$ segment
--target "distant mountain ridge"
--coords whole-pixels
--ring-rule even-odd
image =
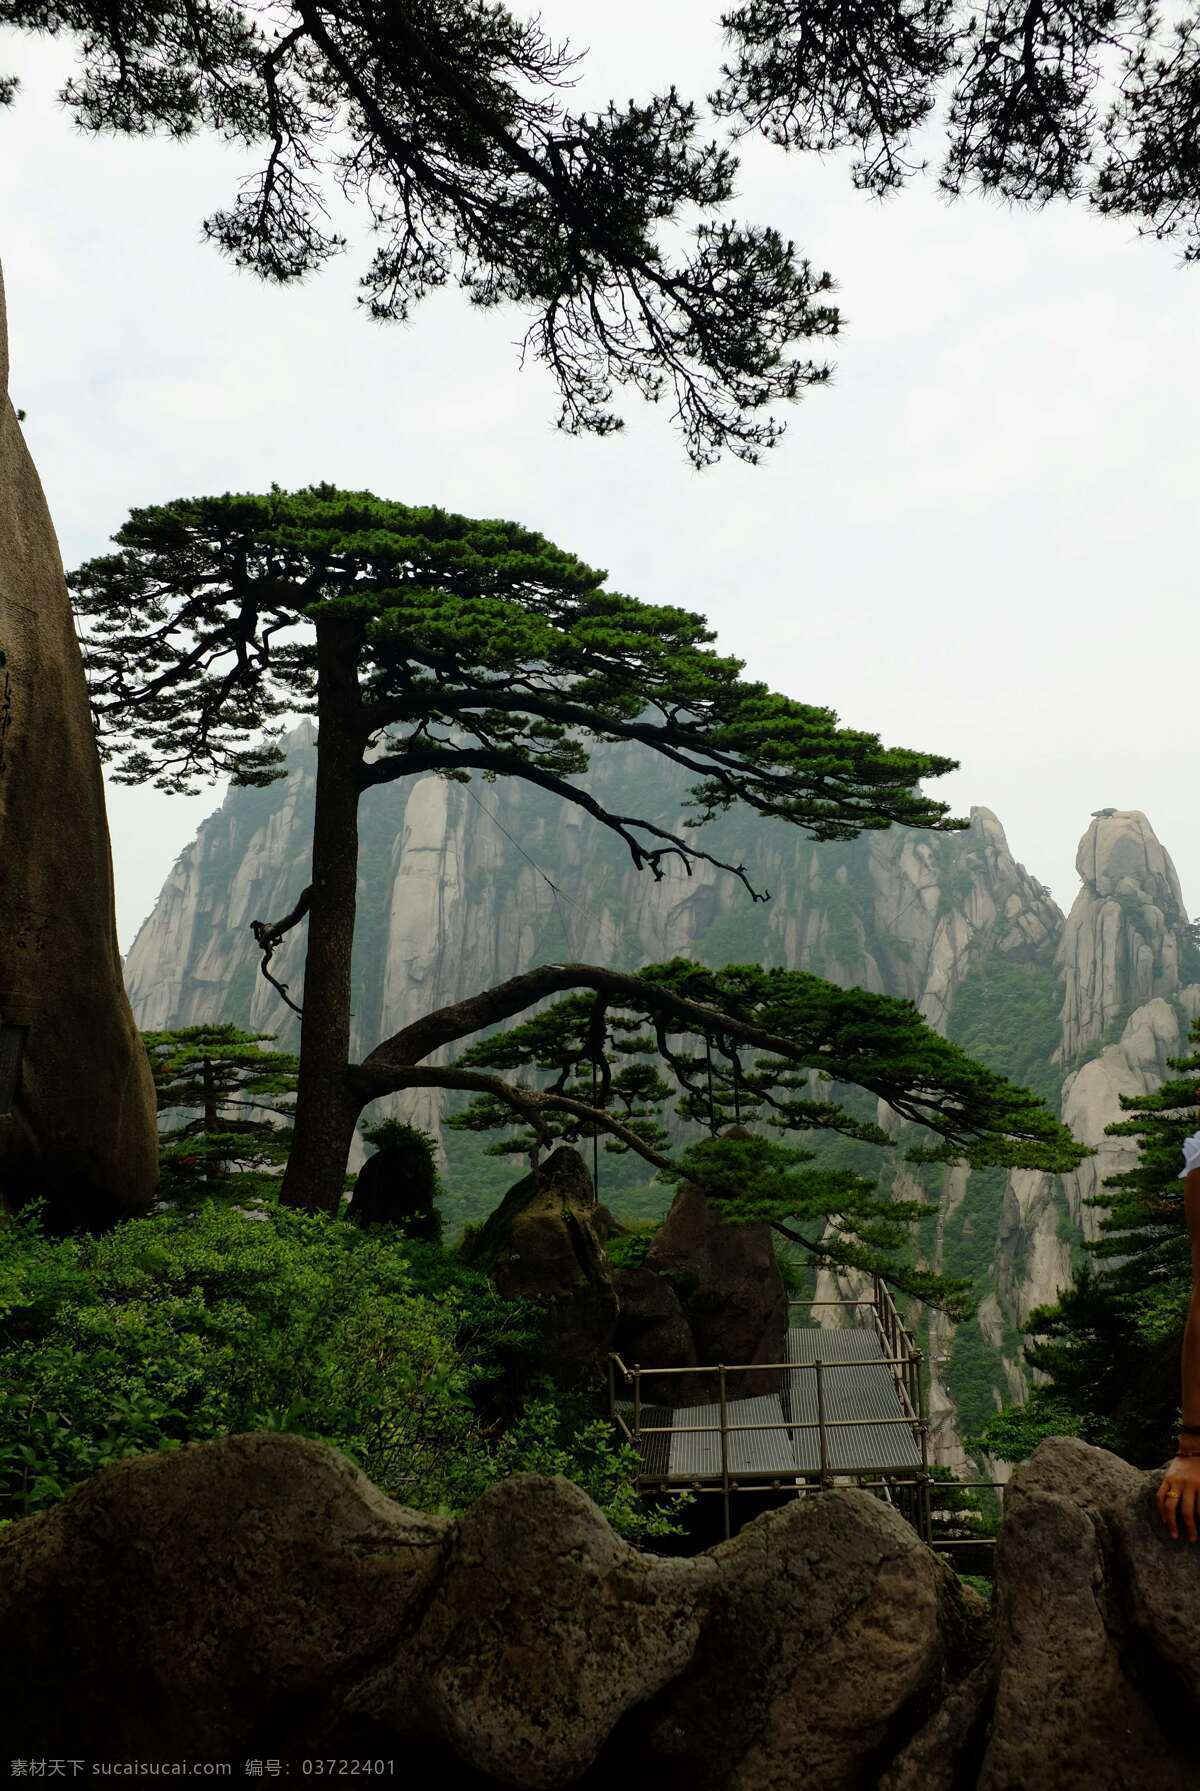
[[[937,1198],[940,1212],[921,1232],[923,1257],[942,1272],[976,1274],[989,1290],[975,1319],[956,1327],[935,1314],[925,1328],[937,1460],[964,1465],[959,1431],[1028,1389],[1016,1326],[1068,1280],[1081,1237],[1096,1235],[1097,1215],[1082,1202],[1135,1155],[1132,1139],[1104,1139],[1103,1126],[1122,1116],[1117,1094],[1152,1091],[1200,1010],[1200,969],[1173,864],[1141,810],[1097,810],[1076,853],[1081,886],[1068,916],[1009,850],[1001,822],[989,808],[972,807],[970,829],[949,834],[895,827],[846,842],[814,842],[801,829],[736,810],[709,823],[702,841],[714,855],[742,864],[771,901],[754,904],[736,878],[701,863],[690,878],[671,862],[661,883],[634,869],[621,842],[587,816],[530,786],[476,779],[469,788],[431,775],[370,790],[362,803],[358,925],[355,938],[353,1052],[357,1056],[418,1015],[539,963],[570,958],[630,968],[684,954],[711,964],[762,960],[913,1001],[928,1023],[993,1068],[1041,1094],[1081,1140],[1102,1150],[1068,1178],[1021,1171],[918,1170],[875,1151],[872,1167],[896,1198]],[[264,790],[233,790],[181,855],[125,960],[126,981],[137,1022],[148,1029],[222,1018],[276,1033],[284,1046],[297,1040],[298,1021],[260,975],[250,922],[285,915],[307,882],[317,750],[311,723],[288,737],[288,778]],[[636,746],[597,746],[584,785],[610,808],[677,825],[690,778]],[[271,966],[298,999],[303,985],[304,928],[292,933]],[[427,1090],[386,1104],[435,1132],[443,1119],[442,1096]],[[819,1276],[817,1298],[858,1298],[854,1277]],[[904,1124],[878,1103],[877,1121],[898,1136]]]

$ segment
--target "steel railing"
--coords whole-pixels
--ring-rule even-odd
[[[610,1417],[644,1462],[643,1438],[662,1435],[719,1435],[721,1471],[717,1485],[708,1477],[693,1476],[675,1491],[721,1491],[723,1499],[726,1535],[730,1534],[730,1499],[732,1492],[767,1491],[794,1487],[799,1495],[811,1489],[812,1472],[780,1475],[775,1469],[730,1471],[729,1436],[744,1433],[818,1431],[817,1489],[823,1489],[834,1477],[853,1478],[858,1485],[881,1486],[890,1500],[892,1488],[915,1488],[916,1528],[927,1543],[942,1549],[988,1546],[995,1538],[932,1539],[932,1495],[940,1488],[1003,1488],[1004,1482],[986,1481],[931,1482],[929,1472],[927,1395],[920,1371],[923,1355],[899,1315],[887,1285],[876,1274],[871,1299],[810,1301],[789,1299],[788,1306],[869,1308],[880,1341],[882,1358],[799,1362],[692,1365],[681,1367],[628,1366],[617,1352],[609,1352],[608,1368]],[[815,1374],[817,1420],[729,1424],[727,1374],[809,1371]],[[887,1476],[881,1480],[866,1480],[860,1468],[831,1459],[829,1427],[842,1431],[861,1425],[881,1426],[907,1424],[921,1451],[921,1468],[912,1479],[909,1464],[875,1464],[868,1472]],[[643,1425],[643,1379],[658,1380],[673,1376],[708,1376],[718,1376],[718,1424]],[[824,1370],[834,1368],[880,1368],[891,1368],[902,1413],[896,1417],[842,1418],[827,1415]],[[632,1386],[632,1427],[626,1422],[617,1400],[617,1373]],[[658,1477],[638,1473],[638,1491],[671,1489],[658,1485]]]

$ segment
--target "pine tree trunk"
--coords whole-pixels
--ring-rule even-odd
[[[361,1103],[346,1087],[350,1035],[351,967],[357,888],[359,783],[364,743],[357,672],[361,630],[355,625],[331,619],[317,626],[318,684],[318,751],[312,869],[298,1082],[292,1143],[280,1195],[281,1204],[334,1214],[338,1213],[350,1146]]]

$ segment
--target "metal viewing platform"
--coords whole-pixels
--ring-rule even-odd
[[[922,1354],[898,1314],[886,1284],[875,1276],[873,1298],[859,1301],[789,1302],[789,1307],[839,1306],[855,1308],[856,1322],[842,1329],[796,1324],[787,1330],[786,1362],[665,1368],[627,1364],[614,1352],[609,1361],[610,1415],[642,1461],[637,1485],[643,1493],[721,1491],[724,1500],[726,1536],[730,1535],[730,1496],[735,1492],[788,1491],[800,1496],[846,1480],[877,1490],[912,1522],[927,1543],[932,1543],[926,1397],[921,1375]],[[717,1379],[717,1401],[687,1406],[669,1404],[670,1377]],[[726,1397],[727,1376],[772,1376],[778,1390],[751,1397]],[[940,1549],[979,1548],[987,1539],[939,1540]],[[1000,1483],[956,1482],[964,1488]],[[657,1402],[645,1401],[648,1382]]]

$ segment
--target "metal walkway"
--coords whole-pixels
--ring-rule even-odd
[[[859,1326],[838,1330],[815,1328],[789,1329],[787,1354],[789,1363],[822,1361],[828,1459],[832,1471],[855,1472],[921,1468],[922,1454],[913,1418],[904,1412],[898,1380],[885,1355],[882,1340],[876,1327]],[[813,1427],[794,1430],[797,1467],[805,1473],[821,1472],[815,1369],[794,1368],[786,1376],[791,1422]],[[849,1360],[871,1365],[863,1368],[839,1366]]]
[[[609,1409],[614,1422],[640,1457],[639,1488],[642,1492],[720,1491],[724,1497],[726,1533],[730,1534],[730,1493],[784,1489],[801,1494],[849,1477],[881,1488],[886,1499],[901,1491],[922,1534],[929,1540],[928,1427],[920,1368],[922,1357],[880,1278],[875,1276],[871,1300],[788,1303],[793,1307],[829,1304],[852,1309],[854,1323],[834,1330],[811,1324],[788,1329],[785,1362],[664,1367],[626,1363],[615,1352],[609,1358]],[[718,1383],[719,1400],[695,1406],[644,1403],[647,1386],[661,1399],[675,1376],[699,1377]],[[743,1377],[752,1372],[772,1375],[779,1390],[754,1397],[727,1397],[728,1375]]]
[[[822,1472],[815,1367],[788,1366],[782,1393],[730,1400],[726,1402],[727,1463],[722,1463],[720,1403],[715,1402],[689,1407],[644,1407],[640,1416],[644,1481],[677,1485],[722,1478],[724,1469],[741,1479],[788,1479]],[[793,1328],[787,1333],[788,1364],[822,1363],[827,1472],[848,1474],[919,1469],[923,1462],[912,1419],[903,1411],[897,1380],[884,1355],[882,1340],[873,1325],[847,1329]],[[628,1425],[634,1406],[618,1401],[617,1409]]]
[[[667,1367],[625,1363],[616,1352],[609,1356],[609,1410],[614,1424],[639,1456],[638,1490],[649,1495],[718,1491],[723,1495],[726,1536],[731,1535],[730,1494],[780,1490],[802,1496],[846,1479],[871,1488],[903,1511],[927,1543],[932,1543],[927,1396],[921,1370],[923,1358],[880,1277],[874,1276],[871,1300],[789,1301],[790,1307],[836,1306],[853,1310],[853,1323],[834,1330],[811,1324],[788,1329],[785,1362]],[[659,1396],[675,1375],[718,1382],[720,1400],[690,1407],[644,1403],[647,1383]],[[727,1375],[774,1374],[781,1391],[748,1398],[727,1398]],[[950,1552],[979,1549],[985,1540],[942,1538],[934,1546]],[[962,1487],[998,1486],[998,1481],[956,1481]]]

